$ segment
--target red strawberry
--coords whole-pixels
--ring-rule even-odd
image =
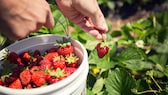
[[[108,52],[109,51],[109,47],[103,43],[98,43],[96,47],[97,53],[99,58],[103,58]]]
[[[70,54],[65,56],[65,60],[67,67],[78,67],[79,66],[78,62],[77,62],[79,58],[76,56],[74,56],[76,55],[72,53]]]
[[[53,76],[51,77],[47,80],[49,84],[57,83],[57,82],[61,80]]]
[[[32,74],[32,81],[35,85],[39,87],[46,83],[46,76],[44,72],[45,71],[39,70],[41,71],[37,71]]]
[[[61,45],[60,45],[57,51],[59,55],[63,55],[64,56],[70,54],[74,52],[74,49],[70,42],[66,43],[65,43]]]
[[[64,61],[59,60],[54,62],[53,61],[53,66],[55,69],[60,68],[61,69],[66,68],[66,65]]]
[[[29,52],[24,52],[20,54],[21,60],[26,61],[24,62],[29,62],[31,60],[31,56]]]
[[[62,69],[66,67],[65,60],[66,59],[62,56],[58,56],[56,57],[55,57],[53,61],[55,62],[53,62],[53,66],[56,70],[58,68]]]
[[[67,76],[72,75],[70,74],[74,73],[77,69],[78,68],[69,67],[65,68],[64,72],[66,75]]]
[[[49,60],[49,61],[53,62],[54,57],[57,57],[58,55],[58,53],[56,52],[52,52],[48,53],[46,56],[45,54],[45,59]]]
[[[20,74],[20,79],[22,84],[25,85],[29,84],[31,80],[31,74],[29,69],[25,69],[27,70],[23,70]]]
[[[31,84],[28,84],[26,87],[26,89],[32,89],[33,88]]]
[[[20,79],[19,78],[17,79],[9,85],[9,88],[22,89],[22,85]]]
[[[3,82],[0,76],[0,85],[3,85]]]
[[[30,71],[32,74],[37,71],[41,70],[40,66],[32,66],[30,69]]]
[[[40,66],[40,68],[44,69],[48,69],[51,68],[51,64],[52,65],[51,61],[48,60],[48,59],[44,59],[39,62]]]

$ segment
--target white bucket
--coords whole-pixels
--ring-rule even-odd
[[[13,89],[2,86],[0,86],[0,95],[85,95],[86,93],[86,82],[89,68],[88,61],[88,55],[86,50],[83,45],[79,42],[75,40],[72,39],[72,43],[75,49],[75,51],[80,60],[80,64],[81,63],[79,67],[73,74],[57,83],[49,85],[45,87],[42,87],[30,89]],[[22,40],[11,45],[7,47],[10,51],[13,51],[17,53],[20,53],[26,50],[33,50],[31,51],[38,49],[42,51],[43,52],[48,49],[52,47],[53,47],[56,42],[56,40],[62,40],[62,36],[55,35],[51,34],[46,34],[48,35],[44,35],[32,37]]]

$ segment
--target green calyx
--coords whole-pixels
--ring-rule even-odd
[[[66,58],[65,63],[66,61],[69,65],[70,64],[75,62],[80,59],[72,53],[68,55],[64,58]]]
[[[100,43],[100,47],[108,47],[109,46],[109,42],[103,42],[105,41],[101,42]]]
[[[55,44],[56,46],[65,47],[69,45],[71,45],[71,38],[69,37],[64,37],[62,38],[64,39],[60,40],[55,41],[58,43]]]
[[[56,76],[54,77],[60,78],[65,76],[67,75],[63,72],[65,71],[59,68],[57,68],[55,72],[55,70],[48,70],[48,71],[51,76]]]

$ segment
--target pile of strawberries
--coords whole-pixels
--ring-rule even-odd
[[[64,42],[56,45],[56,46],[49,49],[44,53],[42,55],[41,52],[39,50],[31,51],[25,51],[20,54],[18,54],[14,52],[9,52],[9,53],[5,61],[4,65],[6,64],[10,64],[14,65],[14,67],[9,74],[9,71],[7,74],[2,72],[1,74],[0,72],[0,85],[5,86],[10,88],[21,89],[29,89],[38,87],[45,86],[55,83],[56,83],[71,75],[72,73],[76,71],[80,64],[79,65],[78,60],[79,58],[75,55],[74,51],[74,47],[73,47],[70,42]],[[9,68],[13,68],[11,67],[6,67]]]

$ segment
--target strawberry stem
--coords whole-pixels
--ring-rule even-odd
[[[105,42],[106,41],[105,36],[105,34],[104,33],[100,34],[102,35],[102,41]]]

